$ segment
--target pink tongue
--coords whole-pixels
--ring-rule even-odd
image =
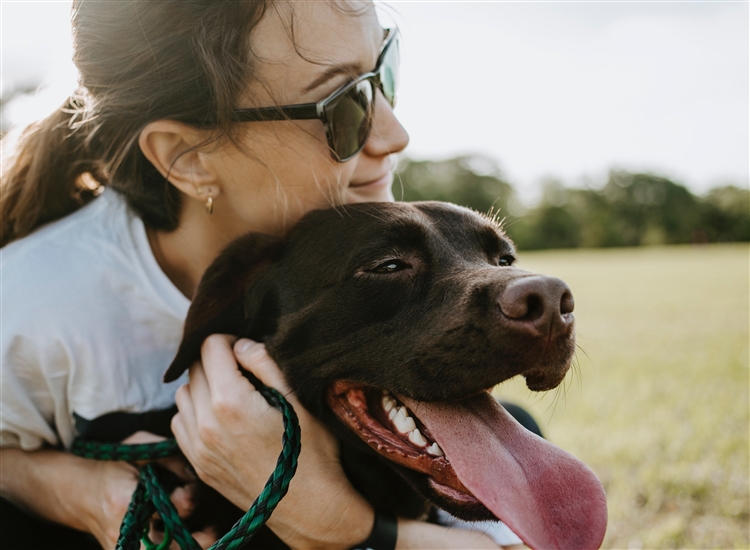
[[[398,396],[425,425],[445,453],[460,481],[491,511],[506,524],[530,547],[536,549],[588,549],[600,547],[606,529],[607,517],[606,497],[599,481],[590,469],[574,457],[525,429],[502,408],[488,392],[481,395],[455,402],[427,403]]]

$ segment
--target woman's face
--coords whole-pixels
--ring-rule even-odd
[[[221,225],[226,232],[241,234],[249,230],[272,232],[284,230],[309,210],[344,203],[393,200],[391,189],[394,154],[402,151],[408,142],[408,136],[382,94],[378,90],[372,131],[362,151],[349,161],[340,164],[331,157],[323,124],[318,120],[275,121],[243,123],[242,150],[230,144],[223,146],[215,156],[215,170],[218,175],[219,194],[215,199],[212,223]],[[257,107],[318,102],[355,77],[374,69],[384,36],[371,2],[349,2],[342,8],[331,2],[274,3],[251,34],[254,80],[238,107]]]

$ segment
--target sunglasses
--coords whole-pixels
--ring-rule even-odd
[[[347,162],[363,149],[372,127],[377,89],[380,89],[391,107],[395,106],[399,64],[399,54],[398,31],[389,28],[374,70],[358,77],[335,91],[320,102],[294,105],[239,109],[233,111],[235,121],[241,122],[320,119],[324,124],[328,143],[333,158],[339,162]]]

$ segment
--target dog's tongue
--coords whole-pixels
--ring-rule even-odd
[[[460,481],[491,511],[506,524],[529,546],[536,549],[582,549],[599,548],[604,536],[607,520],[606,497],[599,481],[590,469],[574,457],[525,429],[502,408],[488,392],[478,396],[454,402],[426,403],[398,396],[424,424],[445,453]]]

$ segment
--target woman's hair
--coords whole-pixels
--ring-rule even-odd
[[[104,184],[118,190],[148,226],[168,232],[177,226],[181,196],[143,155],[137,142],[141,131],[149,122],[165,118],[182,121],[203,129],[213,129],[215,138],[232,135],[232,110],[251,77],[250,32],[263,16],[270,0],[119,0],[111,3],[97,0],[75,0],[72,13],[75,63],[80,73],[80,89],[53,114],[26,129],[0,183],[0,246],[26,235],[39,226],[69,214],[93,198]]]

